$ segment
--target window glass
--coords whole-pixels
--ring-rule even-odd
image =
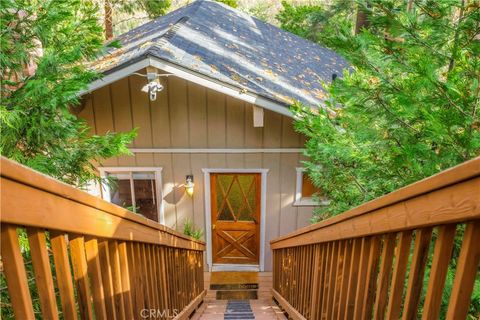
[[[315,187],[313,183],[309,177],[306,173],[302,173],[302,198],[311,198],[314,194],[318,194],[320,193],[320,189],[316,187]]]
[[[132,198],[130,182],[130,178],[128,174],[113,174],[109,175],[112,179],[112,183],[110,185],[110,192],[111,202],[122,207],[127,208],[133,211],[132,208]]]
[[[146,217],[152,220],[158,221],[157,209],[156,198],[156,188],[155,179],[153,174],[145,173],[133,173],[134,194],[135,196],[136,211]]]
[[[153,172],[122,172],[120,173],[109,173],[107,176],[113,180],[110,187],[110,192],[111,202],[123,207],[129,210],[140,214],[154,221],[158,221],[158,204],[156,195],[157,193],[155,175]]]

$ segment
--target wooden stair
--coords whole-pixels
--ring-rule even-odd
[[[278,306],[273,302],[271,293],[272,281],[272,273],[268,272],[261,273],[251,272],[226,272],[218,273],[205,273],[205,285],[208,290],[204,302],[199,308],[192,318],[196,320],[203,319],[215,320],[218,319],[226,319],[230,320],[241,319],[261,319],[259,320],[279,319],[286,320],[286,318]],[[246,291],[256,291],[257,295],[257,299],[247,299],[243,300],[244,304],[249,305],[253,317],[247,317],[247,313],[238,312],[236,316],[230,311],[235,311],[234,307],[238,306],[238,300],[217,300],[217,294],[218,290],[210,289],[211,288],[226,288],[227,292],[229,287],[231,291],[237,292]],[[257,289],[253,289],[252,284],[256,284]],[[236,311],[240,311],[237,307]]]
[[[254,300],[258,299],[259,279],[258,272],[212,272],[211,275],[209,289],[215,293],[215,300]]]

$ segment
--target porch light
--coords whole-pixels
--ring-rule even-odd
[[[147,67],[147,71],[146,74],[138,73],[132,73],[135,75],[143,77],[146,77],[148,82],[145,86],[142,87],[141,91],[144,92],[148,93],[150,101],[155,101],[157,97],[157,93],[163,90],[164,86],[160,83],[160,77],[167,77],[173,74],[171,74],[166,73],[162,74],[161,73],[157,73],[157,69],[151,67]]]
[[[155,80],[151,81],[142,88],[142,92],[144,92],[148,93],[150,101],[155,101],[157,97],[157,92],[159,92],[163,90],[164,89],[163,84],[162,86],[156,78]]]
[[[190,196],[192,196],[194,191],[194,184],[193,175],[187,175],[186,178],[186,182],[184,186],[185,186],[186,193]]]

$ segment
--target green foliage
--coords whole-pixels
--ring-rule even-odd
[[[267,2],[261,2],[251,7],[247,9],[247,8],[243,9],[244,12],[255,17],[260,20],[268,23],[271,19],[270,12],[269,14],[269,9],[271,5]]]
[[[325,105],[336,114],[322,110],[315,112],[298,105],[293,107],[297,119],[296,128],[308,137],[306,147],[309,160],[306,164],[311,178],[331,199],[331,206],[316,212],[314,220],[337,214],[365,202],[479,155],[480,151],[480,120],[478,114],[480,95],[480,42],[476,37],[479,29],[480,9],[477,5],[464,8],[462,19],[458,20],[454,16],[460,9],[461,1],[417,1],[414,12],[407,12],[404,1],[370,1],[369,16],[371,27],[356,36],[352,34],[351,25],[337,21],[338,25],[330,27],[335,33],[321,33],[321,41],[345,56],[352,64],[351,70],[327,88],[331,96]]]
[[[192,237],[198,240],[202,239],[203,235],[203,230],[201,229],[196,229],[196,227],[193,222],[189,219],[187,219],[189,218],[185,219],[183,227],[183,233],[188,236]]]
[[[470,320],[474,320],[479,318],[480,314],[480,280],[477,278],[474,284],[474,287],[471,299],[468,318]]]
[[[143,11],[147,13],[150,19],[152,19],[166,14],[171,6],[171,0],[142,0],[138,1],[126,0],[120,0],[112,3],[116,8],[113,10],[118,10],[129,14],[133,14],[138,11]]]
[[[277,14],[276,18],[279,22],[281,28],[302,37],[313,41],[316,40],[317,28],[317,17],[323,13],[323,8],[319,5],[300,5],[296,6],[291,4],[287,1],[282,1],[283,9]]]
[[[300,105],[291,106],[296,118],[296,129],[307,136],[306,154],[310,159],[304,163],[314,183],[323,190],[331,204],[316,211],[312,220],[317,221],[343,212],[351,208],[480,155],[480,119],[479,115],[480,93],[480,7],[477,2],[472,3],[459,0],[415,1],[413,11],[407,11],[405,1],[393,0],[370,0],[368,8],[362,8],[367,12],[370,25],[357,35],[353,35],[353,22],[343,11],[322,25],[322,32],[293,29],[297,33],[315,34],[318,41],[343,55],[352,64],[342,77],[326,87],[330,96],[325,102],[325,108],[315,111]],[[442,320],[448,307],[449,293],[452,287],[461,239],[457,237],[446,282],[441,312]],[[473,319],[480,315],[480,280],[476,279],[468,316]],[[427,270],[427,275],[433,258],[430,252]],[[463,234],[463,225],[457,229],[457,234]]]
[[[238,3],[237,0],[214,0],[217,2],[223,3],[233,8],[237,8],[238,7]]]
[[[71,184],[82,185],[96,177],[92,161],[100,162],[102,159],[129,153],[127,146],[135,136],[135,131],[127,133],[108,133],[103,136],[90,136],[85,122],[77,119],[70,109],[79,103],[77,94],[98,76],[84,67],[84,62],[95,57],[103,46],[102,28],[98,25],[97,8],[91,1],[72,0],[67,2],[58,0],[44,1],[1,0],[1,29],[0,44],[2,48],[0,55],[2,86],[1,91],[0,122],[2,129],[0,141],[0,151],[2,155]],[[27,65],[36,66],[36,72],[25,73],[24,69]]]
[[[29,289],[32,299],[32,303],[35,319],[43,319],[41,311],[40,299],[37,288],[35,278],[34,268],[33,268],[31,251],[26,230],[20,227],[17,231],[21,254],[24,262],[27,280]],[[7,288],[7,284],[4,272],[0,272],[0,283],[1,319],[15,319],[10,297]],[[57,282],[56,275],[50,241],[50,236],[49,232],[46,232],[46,241],[50,264],[50,267],[54,284],[54,289],[57,299],[57,306],[60,311],[60,299]]]
[[[295,5],[288,1],[282,0],[282,8],[276,16],[281,28],[285,30],[312,41],[321,41],[322,34],[334,32],[335,25],[340,22],[347,25],[352,25],[353,10],[354,4],[354,0],[344,0],[334,1],[331,5],[319,4],[315,4]]]

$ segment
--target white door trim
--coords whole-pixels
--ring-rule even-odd
[[[212,253],[211,210],[210,173],[261,173],[261,197],[260,220],[260,245],[259,266],[259,271],[264,271],[265,259],[265,250],[266,208],[267,180],[267,174],[270,169],[247,169],[243,168],[239,169],[215,168],[206,168],[202,169],[204,174],[205,198],[205,228],[207,251],[207,263],[209,271],[212,271],[213,264]],[[228,265],[228,271],[241,271],[245,269],[245,267],[255,267],[249,265],[245,266],[239,265]],[[222,270],[226,270],[227,266],[223,264],[218,266]]]
[[[98,167],[102,181],[101,182],[101,194],[103,199],[111,203],[111,198],[110,191],[106,183],[107,173],[130,172],[154,172],[155,176],[156,188],[156,195],[158,203],[157,209],[158,217],[158,222],[163,225],[165,225],[164,203],[163,198],[162,167]]]

